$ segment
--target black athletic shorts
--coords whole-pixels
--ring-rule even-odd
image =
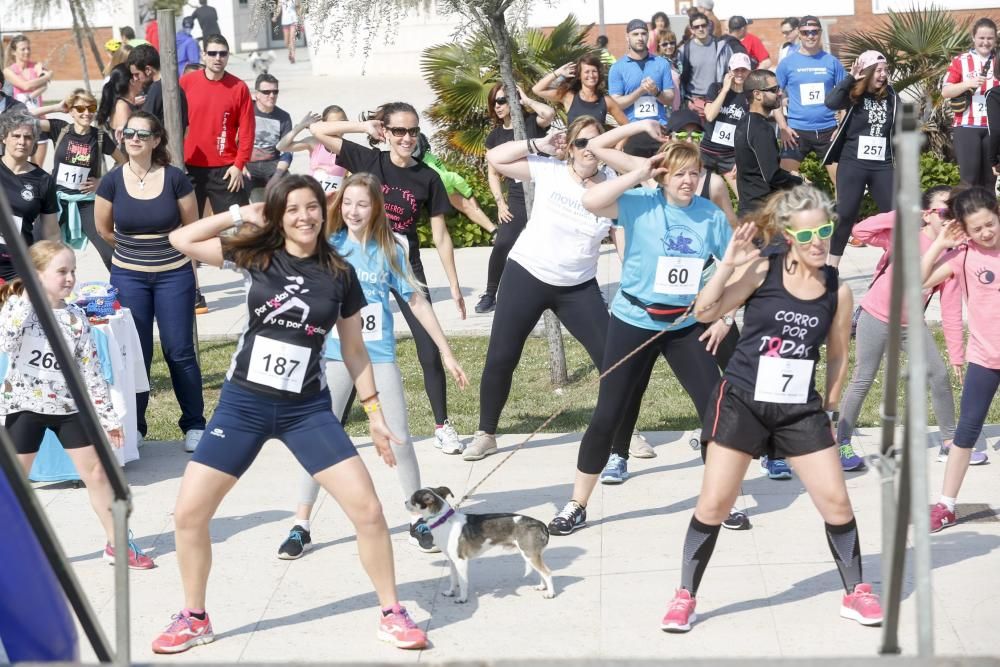
[[[732,171],[735,165],[735,153],[724,155],[711,152],[703,148],[701,151],[701,158],[702,164],[708,171],[723,175]]]
[[[249,205],[249,193],[245,187],[235,192],[229,192],[225,175],[229,167],[203,167],[187,166],[188,174],[196,195],[199,215],[204,211],[205,201],[210,201],[212,208],[212,212],[216,214],[226,212],[233,204],[242,205]]]
[[[34,454],[38,452],[43,441],[46,429],[52,430],[58,438],[64,449],[82,448],[93,444],[86,435],[81,415],[77,413],[65,415],[49,415],[23,411],[6,415],[5,425],[14,443],[17,454]]]
[[[790,159],[801,162],[811,153],[815,153],[818,159],[822,162],[831,145],[836,126],[827,129],[818,131],[810,130],[801,130],[794,128],[798,135],[798,146],[791,148],[783,148],[780,154],[780,159]]]
[[[822,399],[818,397],[803,404],[787,404],[764,402],[754,400],[753,393],[734,386],[723,378],[713,392],[705,418],[701,437],[703,446],[710,442],[750,454],[755,459],[763,455],[778,458],[806,455],[833,446],[835,442],[829,418],[823,408]]]

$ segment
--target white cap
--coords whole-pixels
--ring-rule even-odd
[[[750,57],[744,53],[734,53],[731,57],[728,64],[730,70],[734,70],[739,68],[748,69],[748,70],[752,69]]]

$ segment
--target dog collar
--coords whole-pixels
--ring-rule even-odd
[[[449,510],[440,518],[429,524],[429,528],[432,530],[440,526],[446,522],[449,518],[455,514],[455,510],[453,508],[449,508]]]

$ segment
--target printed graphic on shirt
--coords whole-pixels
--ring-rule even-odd
[[[662,240],[664,252],[668,255],[694,255],[701,256],[704,248],[704,239],[691,228],[681,225],[672,225],[666,231]]]
[[[419,202],[411,189],[383,184],[382,189],[385,201],[385,212],[394,232],[405,233],[414,228],[419,217]]]
[[[311,307],[297,295],[303,295],[310,292],[309,288],[303,288],[304,280],[301,276],[285,276],[289,283],[285,285],[283,291],[275,295],[253,311],[256,318],[263,315],[262,324],[272,324],[290,329],[302,329],[309,336],[316,335],[325,336],[327,332],[326,328],[306,323]],[[298,319],[291,316],[292,311],[298,311]]]
[[[881,137],[888,119],[888,99],[877,100],[867,97],[864,100],[863,108],[868,117],[870,125],[871,136]]]
[[[271,160],[274,156],[274,149],[281,137],[281,122],[277,119],[256,115],[256,129],[251,160],[256,161]]]
[[[231,112],[225,111],[222,117],[220,127],[220,132],[216,140],[216,144],[217,154],[220,156],[224,155],[227,143],[227,130],[228,120]]]
[[[803,342],[822,322],[814,315],[799,313],[793,310],[778,310],[773,318],[781,328],[781,334],[777,336],[763,335],[760,339],[760,356],[755,387],[755,400],[774,403],[798,404],[807,403],[815,361],[809,358],[813,347]]]

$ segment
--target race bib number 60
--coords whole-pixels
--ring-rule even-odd
[[[248,381],[293,393],[300,393],[311,351],[307,347],[286,343],[258,335],[254,341],[247,376]]]
[[[654,286],[654,291],[661,294],[680,295],[695,295],[699,290],[704,260],[700,258],[660,257],[658,260]]]
[[[788,359],[777,357],[762,356],[759,360],[754,399],[763,402],[789,404],[802,404],[807,402],[814,361],[809,359]]]

